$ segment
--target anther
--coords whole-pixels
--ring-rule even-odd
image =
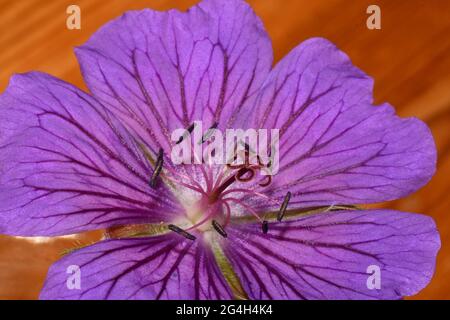
[[[213,220],[212,223],[212,225],[214,228],[222,237],[227,238],[227,233],[223,227],[215,220]]]
[[[282,204],[278,213],[277,218],[278,221],[282,221],[282,220],[284,216],[289,202],[291,197],[291,192],[287,192],[287,194],[286,194]]]
[[[269,227],[268,221],[264,220],[262,223],[262,230],[264,234],[267,234],[268,233]]]
[[[202,144],[205,143],[212,135],[215,128],[216,130],[218,126],[218,122],[214,122],[212,126],[206,131],[202,138],[198,143],[198,144]]]
[[[180,228],[179,227],[172,224],[168,225],[168,227],[171,231],[172,231],[179,234],[188,239],[194,241],[192,240],[196,240],[196,237],[193,235]]]
[[[183,135],[181,136],[180,137],[176,143],[177,145],[181,143],[185,138],[192,133],[195,127],[195,122],[191,124],[187,129]]]
[[[161,172],[163,165],[163,150],[164,149],[160,148],[158,154],[157,160],[156,161],[155,168],[150,181],[150,186],[153,188],[157,187],[156,186],[157,179]]]

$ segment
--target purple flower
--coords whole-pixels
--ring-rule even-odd
[[[427,285],[433,275],[440,239],[433,220],[426,216],[389,210],[360,210],[356,205],[393,200],[408,195],[426,184],[435,172],[436,150],[430,129],[417,118],[398,118],[389,104],[373,106],[372,80],[352,64],[347,56],[325,39],[309,39],[297,47],[272,69],[272,46],[261,22],[245,2],[236,0],[206,0],[186,12],[131,11],[104,26],[76,53],[91,95],[48,75],[36,72],[14,76],[0,100],[0,233],[23,236],[55,236],[95,229],[107,229],[105,240],[66,255],[51,267],[41,294],[42,299],[224,299],[240,298],[261,299],[395,299],[414,294]],[[280,129],[280,168],[277,174],[269,178],[258,173],[266,166],[174,165],[169,157],[174,143],[170,135],[175,129],[188,128],[199,119],[207,127]],[[79,266],[79,289],[68,286],[71,266]]]

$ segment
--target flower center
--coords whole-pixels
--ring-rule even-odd
[[[189,233],[194,230],[202,232],[214,230],[223,237],[227,237],[226,227],[229,225],[233,211],[242,209],[245,215],[252,214],[261,224],[263,233],[267,233],[269,229],[268,222],[261,218],[259,213],[249,203],[249,198],[257,197],[271,203],[275,206],[281,206],[278,220],[281,221],[287,206],[290,196],[289,192],[283,203],[255,190],[254,186],[267,187],[272,181],[271,175],[267,174],[257,183],[248,188],[241,185],[254,180],[258,172],[265,170],[270,173],[271,163],[263,164],[258,155],[253,155],[257,160],[256,164],[250,163],[250,147],[245,143],[245,150],[239,154],[235,151],[233,163],[241,156],[241,164],[236,165],[228,164],[221,167],[215,179],[212,167],[208,165],[197,165],[200,170],[200,179],[186,169],[176,170],[170,166],[164,166],[164,151],[160,149],[155,160],[149,155],[147,150],[143,149],[144,154],[155,167],[149,183],[151,188],[159,188],[159,181],[165,183],[174,193],[187,200],[186,217],[188,221],[178,221],[177,225],[171,224],[165,226],[170,230],[179,234],[190,240],[196,240],[195,234]],[[198,200],[191,201],[198,196]]]
[[[263,232],[267,234],[268,228],[268,223],[261,218],[258,213],[250,206],[244,202],[242,198],[233,197],[233,193],[241,193],[255,195],[270,200],[270,198],[253,190],[237,187],[233,188],[233,184],[250,182],[256,177],[257,171],[267,168],[258,158],[258,164],[254,165],[249,163],[249,150],[247,147],[244,156],[244,163],[239,165],[227,165],[214,183],[212,181],[212,174],[208,174],[205,168],[203,168],[205,180],[207,185],[205,190],[200,191],[201,195],[200,200],[187,210],[187,216],[193,225],[183,231],[189,232],[190,230],[207,231],[213,229],[219,233],[222,237],[227,237],[226,228],[230,222],[232,211],[232,204],[242,207],[245,211],[251,213],[254,217],[261,222]],[[261,186],[268,186],[271,182],[271,176],[265,176],[264,181],[258,184]]]

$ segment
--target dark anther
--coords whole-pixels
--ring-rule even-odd
[[[269,227],[268,221],[264,220],[262,224],[262,230],[264,234],[267,234],[268,233]]]
[[[213,219],[212,224],[214,228],[222,237],[227,238],[227,233],[221,225],[215,220],[214,221]]]
[[[287,194],[286,194],[282,204],[278,213],[277,218],[278,221],[282,221],[282,220],[284,216],[289,202],[291,197],[291,192],[287,192]]]
[[[201,139],[198,144],[202,144],[206,142],[211,136],[213,132],[214,129],[217,129],[218,125],[218,122],[214,122],[212,126],[208,129]]]
[[[153,188],[157,187],[156,186],[157,179],[161,172],[163,165],[163,150],[161,147],[159,150],[157,159],[155,164],[155,168],[150,181],[150,186]]]
[[[177,145],[181,143],[185,138],[192,133],[195,127],[195,122],[191,124],[187,129],[185,133],[181,136],[180,137],[178,141],[176,143]]]
[[[168,227],[171,231],[172,231],[177,233],[190,240],[195,240],[196,238],[195,236],[176,226],[172,224],[168,225]]]

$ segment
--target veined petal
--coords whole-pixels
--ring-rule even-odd
[[[41,299],[171,299],[232,299],[231,293],[214,259],[213,253],[199,241],[187,240],[176,234],[168,234],[149,238],[112,240],[104,241],[74,252],[55,263],[50,269],[43,289],[40,296]],[[68,279],[71,275],[66,272],[70,266],[79,273],[79,289],[67,285]]]
[[[228,227],[228,238],[223,242],[224,250],[249,297],[253,299],[396,299],[415,294],[427,285],[434,273],[436,255],[440,247],[439,235],[433,220],[423,215],[384,210],[369,210],[367,211],[345,211],[319,214],[279,223],[271,223],[267,234],[262,233],[260,224],[241,224]],[[379,289],[377,286],[375,276],[379,276]]]
[[[170,135],[174,129],[189,128],[193,121],[203,120],[203,131],[214,125],[221,129],[235,122],[234,114],[245,105],[252,103],[257,91],[269,72],[272,61],[271,43],[259,19],[246,2],[239,0],[205,0],[185,13],[174,10],[163,12],[148,10],[128,12],[103,27],[84,45],[76,50],[84,77],[92,93],[119,116],[152,151],[161,147],[170,152],[172,143]]]
[[[394,109],[387,104],[373,106],[372,79],[352,65],[348,57],[325,39],[315,38],[306,41],[292,51],[274,68],[262,89],[252,114],[253,119],[248,126],[259,128],[280,128],[280,170],[274,177],[271,187],[267,192],[280,199],[290,190],[292,194],[291,204],[298,206],[314,206],[318,205],[371,203],[396,199],[415,191],[427,183],[435,172],[436,158],[436,148],[429,128],[420,120],[413,118],[402,119],[395,115]]]
[[[119,123],[93,98],[69,84],[42,73],[30,73],[13,76],[7,90],[0,98],[0,233],[27,236],[66,234],[123,224],[168,221],[181,209],[164,186],[156,190],[150,189],[149,182],[153,169]]]

